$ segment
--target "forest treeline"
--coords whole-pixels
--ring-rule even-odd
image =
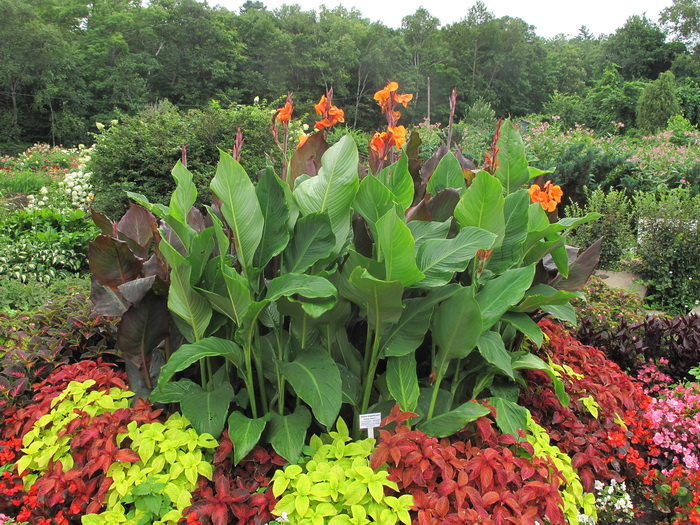
[[[520,116],[542,112],[603,130],[637,126],[636,113],[641,94],[665,71],[682,114],[695,125],[700,117],[700,59],[695,46],[700,35],[700,7],[697,0],[675,0],[657,22],[636,14],[611,35],[594,35],[583,26],[575,37],[543,38],[522,18],[495,17],[483,2],[476,2],[458,23],[443,25],[423,7],[403,18],[402,28],[392,29],[343,7],[305,11],[293,4],[271,11],[260,1],[248,1],[236,12],[195,0],[93,0],[0,0],[0,148],[3,152],[35,141],[69,145],[89,141],[96,122],[106,122],[166,99],[181,109],[204,107],[214,101],[223,107],[250,103],[257,97],[274,105],[292,90],[298,112],[313,111],[312,105],[327,88],[333,88],[335,103],[344,108],[347,125],[368,130],[382,125],[371,95],[390,79],[399,81],[404,91],[414,93],[414,102],[405,112],[404,123],[418,124],[429,115],[432,122],[445,122],[449,111],[448,96],[454,86],[458,91],[457,118],[463,117],[476,102],[487,102],[499,116]]]

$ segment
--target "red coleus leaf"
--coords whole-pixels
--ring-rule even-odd
[[[120,462],[126,462],[135,463],[140,461],[140,456],[134,451],[130,449],[121,449],[114,455],[114,460]]]

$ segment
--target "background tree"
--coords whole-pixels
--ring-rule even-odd
[[[675,78],[672,72],[668,71],[660,75],[658,79],[647,86],[640,97],[637,109],[637,125],[642,133],[651,134],[661,129],[665,129],[670,118],[680,113],[680,108],[675,91]]]

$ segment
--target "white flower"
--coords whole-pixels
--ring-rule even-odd
[[[40,193],[43,195],[46,195],[48,192],[48,190],[45,186],[40,189]]]
[[[288,515],[288,513],[286,512],[282,512],[282,514],[274,521],[277,521],[279,523],[285,523],[289,522]]]

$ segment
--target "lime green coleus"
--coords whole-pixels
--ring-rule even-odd
[[[47,469],[50,463],[60,461],[65,472],[69,470],[75,465],[70,450],[71,434],[61,435],[71,421],[78,417],[80,412],[88,414],[92,417],[122,408],[129,408],[129,399],[134,393],[117,388],[113,388],[106,392],[89,389],[96,384],[93,379],[82,382],[71,382],[64,391],[52,400],[50,412],[38,419],[30,430],[23,438],[23,455],[16,464],[18,472],[30,471],[23,477],[25,490],[29,489],[38,477],[38,473]]]
[[[527,440],[533,446],[535,455],[539,457],[549,456],[558,470],[566,481],[559,490],[563,501],[563,510],[569,525],[580,525],[581,514],[593,519],[593,523],[598,519],[595,504],[595,495],[591,493],[584,493],[582,484],[576,471],[572,466],[571,458],[560,450],[554,445],[550,444],[550,439],[545,429],[536,423],[528,413],[527,418]]]
[[[117,444],[130,440],[130,448],[140,455],[140,461],[135,463],[123,462],[114,462],[106,474],[114,480],[104,500],[108,510],[102,513],[83,516],[82,525],[105,525],[115,523],[133,524],[152,523],[156,525],[179,522],[185,508],[191,504],[191,492],[196,489],[199,475],[211,480],[213,472],[211,463],[212,451],[219,443],[210,435],[197,433],[182,415],[175,413],[164,423],[157,422],[140,425],[133,420],[127,427],[129,432],[117,436]]]
[[[274,509],[273,514],[286,517],[290,522],[300,525],[363,525],[374,523],[381,525],[411,524],[409,512],[414,500],[411,495],[385,496],[385,488],[398,489],[395,483],[389,480],[387,470],[372,470],[369,459],[376,441],[372,439],[351,442],[348,429],[343,420],[339,419],[336,426],[337,431],[321,437],[313,436],[299,463],[277,471],[273,477],[273,494],[280,499]]]

